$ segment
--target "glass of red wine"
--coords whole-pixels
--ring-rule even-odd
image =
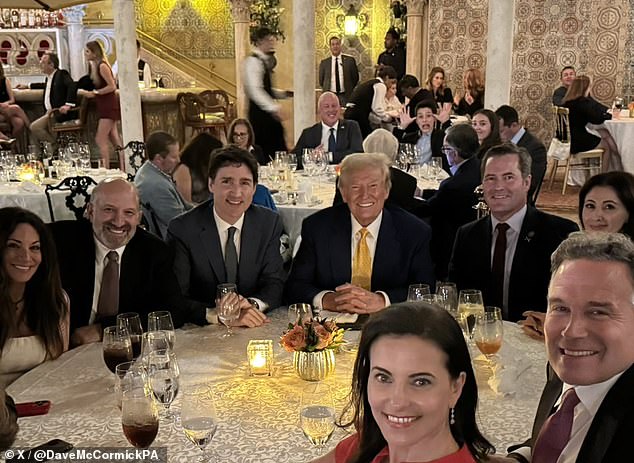
[[[112,326],[104,329],[103,338],[103,355],[104,361],[109,370],[114,374],[118,364],[130,361],[132,360],[132,347],[129,332],[124,328],[119,328],[116,326]]]
[[[126,313],[118,314],[116,318],[118,328],[126,328],[130,336],[133,355],[134,360],[138,358],[141,352],[141,339],[143,332],[139,314],[132,312],[128,312]]]
[[[131,387],[122,392],[122,424],[123,432],[127,439],[135,448],[144,449],[149,447],[154,441],[158,433],[159,425],[159,421],[157,405],[145,386]]]

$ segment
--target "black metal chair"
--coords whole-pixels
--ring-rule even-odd
[[[65,198],[65,204],[68,209],[74,213],[76,219],[79,220],[84,217],[84,213],[87,205],[90,199],[90,195],[88,192],[89,187],[97,184],[95,180],[87,176],[65,177],[61,182],[56,185],[46,185],[45,192],[47,199],[51,220],[51,222],[55,222],[51,193],[54,191],[69,191]]]
[[[123,153],[124,157],[128,151],[129,152],[128,159],[133,172],[128,174],[128,180],[133,181],[134,177],[146,159],[145,147],[145,143],[141,141],[131,141],[123,147],[118,147],[116,151],[119,158]]]

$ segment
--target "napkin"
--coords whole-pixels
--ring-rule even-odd
[[[42,191],[41,187],[30,181],[22,181],[19,186],[19,190],[22,192],[31,193],[41,193]]]
[[[488,384],[495,393],[506,396],[510,396],[515,394],[523,382],[523,378],[527,373],[530,368],[530,362],[522,352],[521,350],[507,344],[504,344],[498,356],[498,359],[492,367],[492,374],[488,380]]]
[[[323,318],[334,319],[337,324],[344,324],[346,323],[351,324],[356,322],[359,316],[358,314],[354,314],[338,312],[334,312],[326,310],[321,310],[318,317]]]

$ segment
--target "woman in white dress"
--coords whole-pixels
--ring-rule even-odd
[[[49,359],[55,358],[68,349],[69,335],[69,306],[68,299],[62,288],[54,242],[42,220],[36,215],[21,208],[7,207],[0,210],[0,387],[6,386],[23,373]]]

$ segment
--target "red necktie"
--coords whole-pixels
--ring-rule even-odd
[[[497,233],[493,256],[491,271],[492,283],[492,297],[491,301],[492,305],[502,308],[504,300],[503,295],[505,267],[505,262],[507,242],[507,230],[511,227],[506,223],[498,223],[496,227]]]
[[[574,416],[574,408],[580,401],[574,389],[570,388],[565,394],[558,410],[547,419],[541,429],[533,449],[531,463],[555,463],[569,440]]]

